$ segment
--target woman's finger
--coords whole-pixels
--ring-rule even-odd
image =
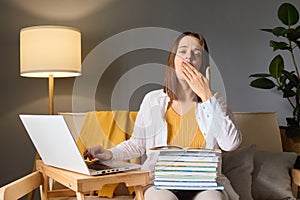
[[[89,149],[86,149],[84,152],[84,159],[86,159],[93,160],[94,158],[90,152],[89,153]]]
[[[184,68],[188,70],[190,73],[197,74],[198,71],[194,68],[195,67],[186,61],[184,61],[183,64]]]
[[[88,157],[88,150],[86,148],[83,154],[84,155],[84,159],[87,159]]]
[[[206,78],[208,81],[209,87],[210,85],[210,67],[207,67],[206,70]]]
[[[187,81],[190,81],[192,77],[191,76],[191,75],[184,67],[183,72],[185,76]]]

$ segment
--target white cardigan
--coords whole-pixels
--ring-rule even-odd
[[[132,135],[130,139],[121,143],[115,147],[110,149],[112,151],[114,160],[124,160],[139,157],[146,153],[147,154],[147,158],[143,165],[142,169],[150,171],[151,178],[153,178],[154,167],[157,159],[157,153],[150,152],[149,149],[153,147],[167,145],[167,123],[164,117],[167,109],[168,103],[170,100],[166,93],[165,94],[162,89],[150,92],[146,95],[140,107],[137,117]],[[220,148],[225,151],[231,151],[237,148],[241,142],[241,133],[232,120],[232,113],[228,111],[225,100],[216,92],[210,99],[202,103],[198,103],[195,110],[196,119],[200,129],[203,134],[206,141],[206,148]],[[231,199],[239,199],[231,187],[229,182],[226,177],[225,177],[218,180],[220,184],[224,186],[226,191]]]

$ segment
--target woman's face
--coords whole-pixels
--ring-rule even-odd
[[[191,64],[199,71],[202,64],[202,58],[203,48],[200,44],[198,39],[192,36],[185,36],[179,42],[174,61],[175,68],[176,74],[179,80],[184,80],[184,75],[182,70],[183,68],[182,64],[183,60],[185,60]]]

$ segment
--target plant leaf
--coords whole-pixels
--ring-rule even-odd
[[[289,33],[293,32],[293,29],[289,29],[291,28],[287,29],[286,29],[281,32],[282,35],[291,34]]]
[[[259,78],[255,80],[253,80],[250,84],[250,86],[257,88],[264,89],[270,89],[275,87],[275,85],[273,81],[269,79],[265,78]]]
[[[294,113],[295,115],[295,111],[294,110],[293,115],[294,115],[292,119],[292,117],[287,117],[286,119],[287,123],[287,127],[286,132],[287,137],[292,138],[298,136],[300,136],[300,131],[299,122],[297,122]]]
[[[273,78],[278,79],[282,74],[283,69],[284,71],[284,63],[283,59],[281,55],[277,55],[271,62],[269,67],[269,71],[272,77],[275,77]]]
[[[286,34],[286,31],[289,30],[284,28],[284,27],[277,27],[273,29],[273,34],[277,36],[284,36],[282,35]]]
[[[259,29],[262,31],[273,33],[273,29]]]
[[[282,75],[281,77],[280,75],[279,81],[282,86],[285,86],[286,84],[287,77]]]
[[[297,125],[295,119],[290,117],[288,117],[286,118],[287,124],[287,126],[296,126]]]
[[[262,77],[271,77],[271,75],[266,73],[255,73],[257,74],[252,74],[248,77],[264,78]]]
[[[300,107],[298,106],[294,109],[293,114],[294,118],[297,124],[299,124],[300,120]]]
[[[284,76],[288,77],[286,78],[291,81],[294,85],[294,86],[298,85],[299,81],[299,80],[295,74],[294,75],[294,71],[290,72],[284,70],[281,72],[285,75]]]
[[[299,49],[300,47],[300,41],[295,41],[295,42],[298,47]]]
[[[288,49],[288,44],[284,42],[280,42],[272,41],[271,39],[270,44],[270,46],[273,47],[273,51],[280,50],[278,49],[283,50],[288,50],[289,48]]]
[[[292,90],[282,90],[283,92],[283,98],[286,98],[295,96],[297,94]]]
[[[279,79],[279,80],[282,84],[286,84],[285,83],[287,79],[287,77],[283,76],[282,75]]]
[[[287,34],[286,37],[287,38],[290,40],[295,42],[296,41],[300,38],[300,28],[299,26],[295,29],[287,29],[290,30]]]
[[[291,126],[287,127],[286,132],[287,137],[291,138],[295,137],[300,136],[300,127],[299,127],[295,125],[293,126]]]
[[[280,37],[278,36],[282,36],[287,33],[286,32],[287,30],[289,30],[283,27],[275,27],[277,28],[269,29],[261,29],[261,31],[269,32],[274,34],[275,36]]]
[[[292,40],[293,41],[295,41],[299,39],[300,37],[300,26],[296,27],[296,28],[294,32],[294,34]]]
[[[288,26],[290,26],[294,25],[298,22],[299,18],[299,14],[297,10],[292,4],[288,3],[284,3],[279,7],[278,12],[278,17],[282,23]]]
[[[284,89],[289,90],[290,90],[295,87],[296,87],[296,83],[295,85],[292,81],[289,81],[289,82]]]
[[[300,90],[298,85],[296,92],[297,98],[299,98],[300,96]]]

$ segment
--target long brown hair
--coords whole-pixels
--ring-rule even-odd
[[[208,66],[208,48],[205,40],[203,36],[197,33],[191,32],[183,32],[175,41],[168,57],[167,67],[165,75],[164,86],[164,92],[168,95],[171,100],[171,101],[176,100],[178,99],[176,95],[176,90],[178,86],[178,82],[179,82],[175,72],[175,68],[174,61],[178,47],[179,43],[183,37],[187,36],[191,36],[196,38],[198,39],[200,44],[206,52],[203,53],[204,57],[203,58],[202,65],[199,70],[203,70],[205,69],[203,68]],[[198,101],[200,102],[201,100],[198,96]]]

